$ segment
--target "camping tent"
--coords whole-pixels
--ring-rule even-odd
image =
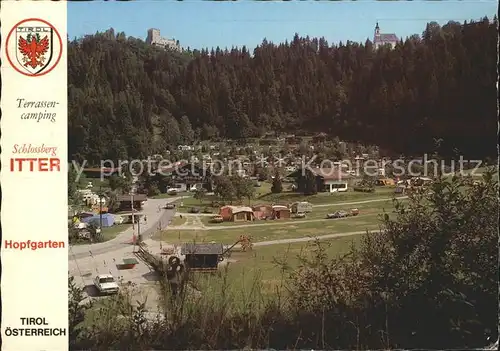
[[[113,215],[109,214],[103,214],[102,217],[102,226],[105,227],[109,227],[113,226],[115,222],[114,217]],[[81,221],[88,224],[93,224],[99,226],[100,224],[101,216],[97,215],[94,216],[85,218],[84,217]]]

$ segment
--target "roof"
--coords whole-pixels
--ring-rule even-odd
[[[200,244],[190,243],[184,243],[181,248],[181,255],[191,254],[208,255],[221,255],[223,252],[223,246],[221,243],[217,244],[211,243]]]
[[[118,195],[117,197],[117,201],[122,202],[130,202],[132,197],[131,195]],[[133,200],[134,202],[139,201],[145,201],[147,200],[147,196],[144,194],[136,194],[134,195],[133,196]]]
[[[254,210],[259,210],[264,207],[265,208],[271,208],[272,206],[268,204],[262,204],[258,205],[253,205],[252,208]]]
[[[272,206],[272,208],[274,211],[289,210],[289,208],[285,206],[281,205],[274,205],[276,206]]]
[[[253,212],[252,208],[247,206],[236,206],[228,205],[226,206],[221,207],[224,208],[229,208],[234,215],[234,213],[247,212]]]
[[[387,43],[396,42],[399,40],[397,36],[393,33],[389,33],[387,34],[380,34],[379,38],[375,38],[375,42],[380,42]]]

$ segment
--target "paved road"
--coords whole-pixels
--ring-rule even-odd
[[[160,224],[162,228],[166,228],[170,220],[174,217],[175,211],[162,209],[158,212],[158,208],[169,202],[177,201],[181,197],[174,197],[176,198],[160,199],[148,199],[143,209],[140,213],[146,215],[148,219],[146,223],[142,222],[140,224],[141,234],[144,239],[146,239],[156,232]],[[129,246],[134,234],[137,230],[137,223],[135,229],[131,227],[118,234],[115,238],[106,242],[93,244],[81,245],[75,245],[69,248],[69,259],[77,259],[89,256],[90,252],[94,255],[100,254],[120,249],[124,247]]]

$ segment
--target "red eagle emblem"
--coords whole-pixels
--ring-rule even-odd
[[[45,61],[45,56],[43,55],[47,53],[49,46],[49,40],[46,35],[42,40],[38,33],[34,34],[28,34],[26,38],[20,37],[18,41],[18,47],[19,51],[23,54],[23,58],[24,66],[27,67],[29,66],[34,69],[39,66],[43,66]]]

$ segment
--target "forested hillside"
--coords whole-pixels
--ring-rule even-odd
[[[251,53],[246,48],[226,50],[218,49],[180,53],[168,52],[148,46],[142,41],[109,31],[70,42],[68,52],[69,68],[69,129],[70,157],[95,161],[105,158],[136,158],[163,151],[170,145],[197,139],[256,137],[266,131],[314,132],[323,131],[341,139],[379,145],[397,152],[418,153],[433,151],[435,138],[441,138],[442,155],[459,152],[468,157],[482,157],[496,155],[497,109],[496,97],[497,21],[484,20],[462,24],[451,22],[441,28],[435,23],[428,24],[421,36],[414,36],[402,42],[393,50],[382,48],[375,51],[369,41],[363,44],[350,42],[332,45],[322,39],[294,37],[291,43],[274,44],[265,41]]]

